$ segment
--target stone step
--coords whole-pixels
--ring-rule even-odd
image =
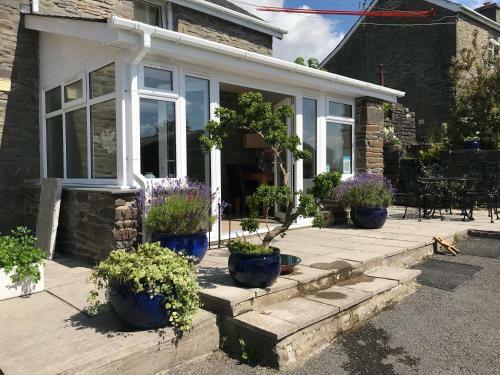
[[[328,288],[269,305],[256,307],[252,310],[234,317],[226,316],[222,319],[222,336],[226,342],[226,348],[234,354],[241,355],[241,346],[243,341],[248,357],[257,359],[260,363],[277,368],[289,367],[330,342],[340,333],[371,317],[378,312],[400,300],[416,288],[415,280],[421,271],[393,267],[374,269],[368,274],[355,276]]]

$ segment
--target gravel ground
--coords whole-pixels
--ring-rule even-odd
[[[456,257],[435,255],[437,259],[480,266],[484,269],[462,284],[454,292],[423,286],[415,293],[392,308],[385,311],[357,329],[343,335],[317,355],[313,356],[301,366],[291,371],[281,372],[265,368],[248,366],[228,358],[220,352],[202,360],[186,364],[167,372],[167,374],[208,374],[293,374],[364,374],[368,375],[389,374],[500,374],[500,260],[475,256],[463,255]],[[500,240],[495,243],[500,247]]]

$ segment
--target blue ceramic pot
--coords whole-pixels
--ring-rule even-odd
[[[472,141],[464,141],[464,148],[467,149],[472,149],[479,150],[481,146],[481,145],[480,141],[474,140],[470,140]]]
[[[259,288],[264,288],[273,284],[280,274],[281,267],[280,252],[278,248],[272,248],[274,249],[273,253],[267,254],[249,254],[231,253],[228,262],[228,266],[231,277],[239,284],[246,287]]]
[[[202,233],[175,235],[160,233],[154,233],[152,236],[152,242],[160,242],[161,246],[174,251],[178,253],[182,251],[187,255],[197,257],[197,264],[202,260],[206,253],[208,248],[208,241],[206,233],[200,232]]]
[[[110,283],[107,295],[108,301],[112,309],[120,318],[124,322],[131,327],[141,329],[154,329],[164,327],[169,324],[170,311],[165,308],[164,297],[161,295],[157,295],[152,298],[147,292],[134,293],[129,285]]]
[[[359,228],[368,229],[377,229],[382,227],[385,223],[388,215],[387,208],[379,208],[351,207],[351,218],[355,226]]]

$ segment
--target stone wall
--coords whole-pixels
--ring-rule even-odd
[[[173,14],[173,30],[203,38],[228,45],[259,53],[267,55],[272,55],[272,36],[240,26],[236,24],[187,8],[180,6],[176,4],[172,4]]]
[[[390,103],[389,117],[384,118],[384,125],[386,128],[390,127],[394,129],[394,132],[401,142],[401,145],[403,149],[407,147],[416,143],[416,132],[415,113],[410,111],[409,109],[398,103]]]
[[[398,101],[415,112],[417,124],[417,139],[424,141],[431,137],[433,132],[438,132],[442,123],[448,121],[451,102],[451,83],[447,73],[456,50],[455,36],[456,29],[454,24],[431,26],[420,26],[405,27],[383,26],[384,23],[398,24],[428,22],[412,18],[408,19],[400,19],[366,18],[366,23],[375,23],[380,25],[365,24],[359,27],[325,67],[328,71],[379,84],[377,69],[380,64],[384,65],[385,86],[404,91],[406,95]],[[388,9],[420,10],[434,7],[437,12],[436,19],[454,15],[449,11],[421,0],[379,0],[377,7]]]
[[[131,194],[114,194],[107,192],[72,190],[63,189],[61,208],[56,243],[56,253],[68,254],[93,261],[99,261],[106,257],[112,249],[128,247],[137,235],[137,230],[133,227],[128,206],[135,196]]]
[[[384,113],[381,102],[375,99],[365,97],[356,99],[356,109],[355,120],[356,118],[355,131],[356,159],[356,173],[361,173],[366,172],[382,174],[384,169],[383,152],[383,141]]]

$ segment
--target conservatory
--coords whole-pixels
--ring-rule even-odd
[[[101,22],[32,15],[26,17],[26,27],[40,32],[40,177],[61,177],[65,188],[91,191],[132,192],[150,180],[188,177],[209,184],[222,200],[232,203],[235,216],[245,215],[244,199],[253,186],[264,183],[276,184],[279,178],[262,139],[253,134],[234,134],[224,149],[203,153],[198,140],[208,119],[214,118],[214,109],[220,105],[234,107],[238,94],[246,91],[259,90],[272,105],[291,104],[295,109],[295,117],[289,121],[289,130],[301,137],[303,147],[313,152],[313,159],[293,162],[289,155],[290,185],[296,191],[307,190],[316,174],[327,171],[338,171],[346,178],[353,175],[366,161],[366,153],[356,150],[364,141],[357,132],[357,104],[359,97],[394,102],[405,93],[399,91],[352,79],[180,33],[117,17]],[[276,208],[275,216],[279,219],[280,211]]]

